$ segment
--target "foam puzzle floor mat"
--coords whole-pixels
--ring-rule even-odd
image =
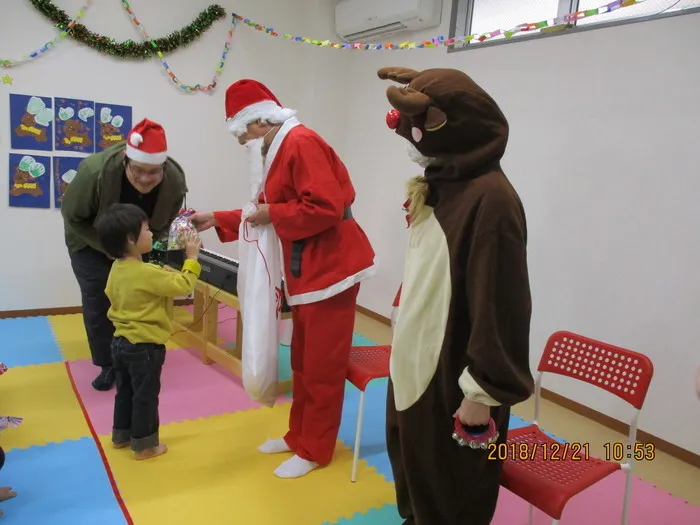
[[[286,429],[290,400],[283,395],[273,409],[260,406],[246,396],[239,379],[217,365],[204,365],[197,351],[170,344],[163,373],[161,405],[161,440],[170,448],[163,457],[141,463],[133,460],[128,450],[114,450],[110,443],[111,416],[114,392],[96,392],[90,385],[98,370],[89,361],[89,351],[80,315],[58,316],[0,320],[0,360],[10,368],[0,379],[0,414],[25,418],[20,426],[0,433],[0,443],[8,455],[0,476],[0,486],[13,486],[19,496],[0,503],[2,522],[11,525],[173,525],[245,523],[268,525],[402,525],[396,506],[392,474],[384,438],[386,380],[373,381],[366,393],[357,483],[349,482],[358,412],[359,392],[348,383],[335,459],[329,466],[297,480],[280,480],[271,473],[288,455],[261,455],[255,448],[267,438],[280,436]],[[700,507],[692,506],[635,477],[633,486],[630,525],[700,525]],[[594,525],[619,522],[625,477],[619,472],[573,499],[565,510],[562,525]],[[527,503],[502,489],[493,525],[519,525],[527,522]],[[219,335],[224,345],[235,345],[235,313],[221,312]],[[280,346],[280,378],[289,377],[289,348]],[[552,520],[536,511],[535,525],[549,524]],[[372,345],[371,341],[356,333],[354,345]],[[511,428],[530,424],[512,415]],[[188,316],[184,308],[177,315]]]

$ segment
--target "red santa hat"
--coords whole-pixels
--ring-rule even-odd
[[[248,124],[261,120],[274,124],[279,124],[296,115],[296,111],[283,107],[272,92],[263,84],[254,80],[244,79],[234,83],[227,89],[225,100],[226,117],[229,129],[235,136],[239,136],[246,132]]]
[[[140,121],[129,133],[126,142],[126,156],[130,159],[140,163],[158,165],[163,164],[167,158],[167,144],[165,132],[161,125],[147,119]]]

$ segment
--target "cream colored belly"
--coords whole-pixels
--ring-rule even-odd
[[[429,216],[418,224],[412,226],[407,250],[399,310],[393,337],[390,369],[397,410],[405,410],[411,407],[425,392],[436,371],[448,319],[452,288],[450,268],[450,257],[444,232],[431,210]]]

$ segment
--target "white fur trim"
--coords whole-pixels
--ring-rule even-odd
[[[288,296],[288,305],[293,306],[318,302],[332,297],[350,288],[356,284],[375,275],[376,271],[376,265],[373,265],[330,286],[324,289],[315,291],[308,292],[291,296]]]
[[[269,171],[273,163],[277,153],[287,134],[294,128],[301,124],[294,116],[285,121],[276,134],[270,146],[265,159],[264,168],[264,180],[266,180]]]
[[[134,161],[145,164],[160,165],[164,163],[167,159],[167,152],[151,153],[147,153],[133,147],[128,143],[126,146],[126,154],[128,158]]]
[[[143,138],[142,135],[137,132],[135,132],[131,134],[130,139],[129,141],[132,146],[138,146],[143,142]]]
[[[272,124],[280,124],[295,116],[297,112],[294,110],[280,107],[273,101],[263,101],[251,105],[243,109],[231,118],[227,119],[228,129],[234,136],[238,137],[246,132],[248,124],[260,120],[265,120]]]
[[[474,402],[490,406],[498,406],[501,404],[488,394],[484,390],[474,379],[470,373],[467,366],[460,376],[458,382],[466,398]]]

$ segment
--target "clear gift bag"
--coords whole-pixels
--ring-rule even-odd
[[[189,218],[192,213],[191,209],[181,213],[172,223],[169,232],[167,247],[167,251],[184,250],[187,239],[193,234],[199,236],[196,228]]]

